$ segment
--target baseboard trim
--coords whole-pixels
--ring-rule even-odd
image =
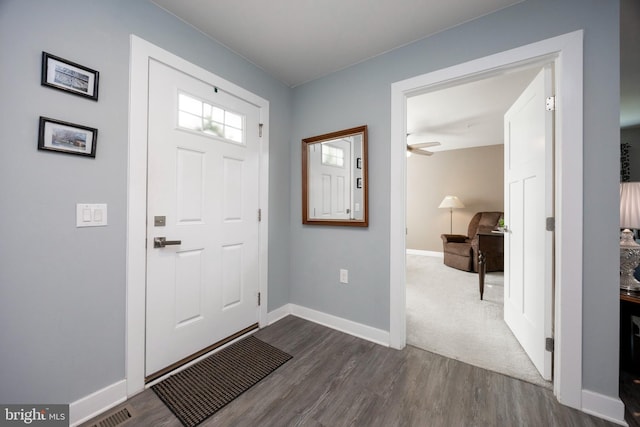
[[[70,418],[69,422],[71,427],[76,426],[94,417],[123,402],[127,399],[127,391],[126,380],[122,380],[115,383],[82,398],[70,404]]]
[[[267,317],[267,324],[270,325],[278,321],[291,314],[291,304],[286,304],[272,311],[268,312]]]
[[[289,304],[292,316],[293,315],[313,322],[375,343],[381,345],[388,347],[390,345],[389,336],[389,332],[365,325],[322,312],[305,307],[293,304]]]
[[[427,256],[434,257],[442,258],[444,257],[444,253],[443,252],[433,251],[429,251],[413,249],[406,249],[406,254],[411,255]]]
[[[603,395],[598,393],[582,389],[582,411],[589,414],[623,426],[628,426],[627,422],[624,419],[624,415],[625,409],[624,404],[621,399]]]

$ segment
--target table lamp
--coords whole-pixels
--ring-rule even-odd
[[[640,262],[640,245],[635,242],[633,229],[640,229],[640,182],[624,182],[620,184],[620,228],[624,229],[621,234],[620,243],[620,288],[629,291],[640,291],[640,282],[634,278],[634,272]]]

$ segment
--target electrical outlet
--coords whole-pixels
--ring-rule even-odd
[[[346,269],[340,269],[340,283],[347,284],[348,284],[348,270]]]

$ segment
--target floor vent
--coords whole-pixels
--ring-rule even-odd
[[[91,424],[89,427],[116,427],[130,419],[134,416],[132,408],[130,405],[127,405],[114,412],[107,414],[103,417]]]

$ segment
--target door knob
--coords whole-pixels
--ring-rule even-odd
[[[181,245],[181,240],[168,240],[167,241],[165,237],[154,237],[154,248],[164,248],[165,246],[172,245]]]

